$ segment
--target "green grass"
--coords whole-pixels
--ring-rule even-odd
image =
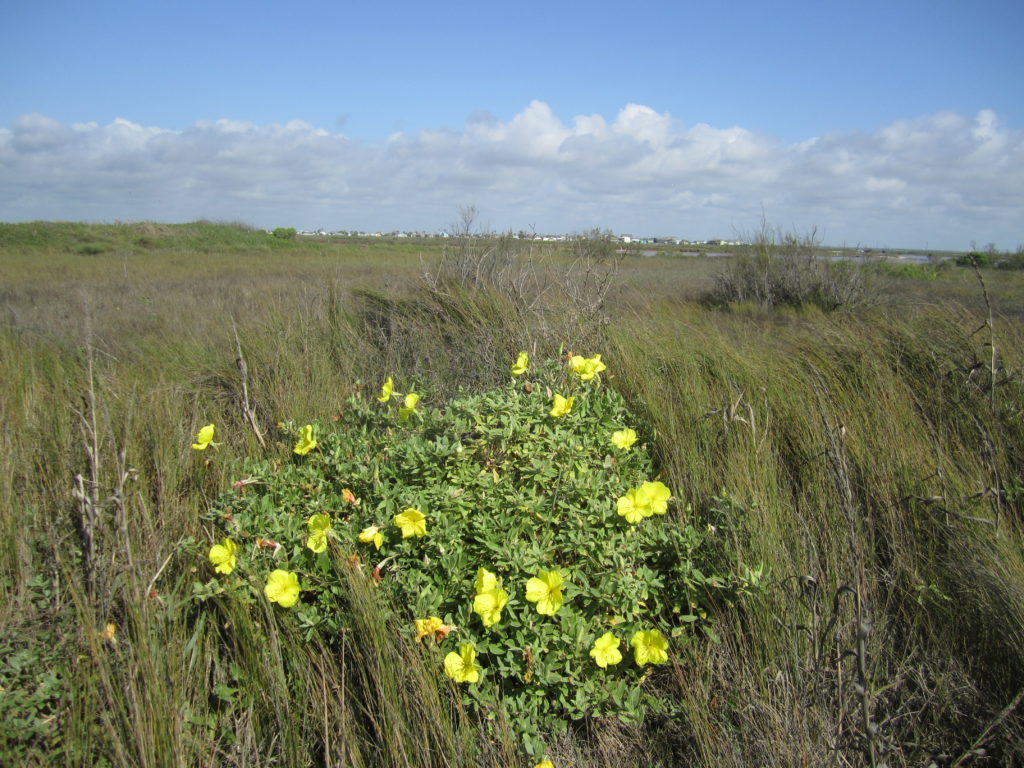
[[[519,348],[539,358],[569,349],[607,361],[606,383],[619,389],[644,423],[679,517],[715,529],[707,556],[726,574],[762,564],[769,570],[765,594],[715,606],[716,642],[704,641],[676,649],[671,669],[650,679],[683,707],[685,717],[627,725],[608,718],[578,724],[549,747],[555,765],[871,765],[910,766],[984,747],[989,766],[1024,763],[1024,725],[1017,697],[1024,683],[1024,553],[1021,535],[1024,470],[1024,277],[1013,271],[982,270],[994,314],[992,328],[974,271],[869,276],[869,305],[853,311],[704,306],[700,301],[722,259],[625,256],[603,303],[564,278],[573,255],[544,249],[535,284],[552,286],[537,305],[527,306],[501,284],[429,290],[421,275],[439,262],[441,246],[432,243],[292,241],[225,225],[98,225],[38,223],[0,226],[0,580],[7,598],[0,606],[1,763],[32,765],[527,765],[498,720],[482,724],[463,711],[449,684],[397,630],[399,618],[360,579],[351,581],[352,632],[340,641],[304,641],[290,613],[221,597],[198,606],[191,598],[193,583],[209,578],[202,555],[213,540],[199,515],[232,480],[243,456],[287,457],[273,424],[332,418],[351,394],[373,394],[386,374],[417,382],[435,397],[502,382]],[[83,562],[76,475],[97,505],[90,584]],[[269,442],[264,449],[244,420],[235,331],[247,362],[250,403]],[[189,447],[198,428],[214,421],[224,445],[201,456]],[[855,691],[860,624],[864,625],[866,692]],[[98,636],[108,621],[117,624],[116,644]],[[865,739],[864,707],[878,734]]]

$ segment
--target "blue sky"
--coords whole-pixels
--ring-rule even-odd
[[[761,214],[785,229],[818,227],[830,242],[966,248],[972,240],[1014,249],[1024,238],[1024,91],[1021,87],[1024,2],[756,2],[517,3],[138,2],[38,2],[6,2],[0,18],[0,220],[230,218],[258,225],[368,229],[441,228],[471,203],[494,228],[578,231],[594,227],[696,238],[730,236],[754,228]]]

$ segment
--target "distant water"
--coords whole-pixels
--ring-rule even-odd
[[[873,262],[888,261],[896,263],[909,263],[922,264],[929,263],[932,257],[926,254],[885,254],[881,255],[853,254],[847,255],[842,254],[838,255],[830,255],[823,257],[828,260],[833,261],[869,261]]]
[[[900,263],[929,263],[933,257],[927,254],[864,254],[849,253],[845,254],[820,254],[819,258],[830,261],[890,261]],[[679,255],[690,257],[728,257],[736,255],[736,253],[712,251],[705,252],[695,251],[683,251]],[[670,251],[666,252],[650,250],[640,250],[638,254],[647,257],[674,253]]]
[[[728,252],[714,252],[684,251],[679,254],[672,251],[641,250],[638,253],[643,256],[670,255],[679,255],[693,257],[705,256],[712,257],[722,257],[736,255]]]

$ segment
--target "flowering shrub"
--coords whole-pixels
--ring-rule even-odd
[[[504,707],[530,755],[543,756],[542,734],[562,728],[568,720],[610,714],[633,720],[663,705],[643,666],[665,663],[707,614],[709,589],[726,589],[726,580],[704,576],[693,560],[704,535],[669,511],[673,492],[656,478],[652,461],[619,394],[601,383],[601,357],[545,364],[529,371],[523,354],[511,371],[518,377],[501,389],[454,399],[441,409],[426,396],[407,395],[397,407],[391,378],[367,399],[353,398],[336,423],[282,427],[305,450],[283,462],[252,461],[243,466],[244,477],[208,512],[222,542],[210,550],[211,588],[236,589],[253,599],[254,585],[263,585],[266,598],[291,611],[304,629],[329,637],[346,625],[342,583],[334,563],[356,562],[390,599],[381,610],[403,610],[408,633],[462,691],[466,704],[486,713]],[[551,409],[554,390],[569,393],[556,402],[569,403],[556,414]]]

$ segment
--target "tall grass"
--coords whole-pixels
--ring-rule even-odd
[[[8,764],[465,766],[522,764],[510,736],[463,713],[447,682],[401,634],[402,609],[381,604],[369,580],[340,559],[351,623],[341,637],[307,639],[292,615],[218,595],[199,603],[192,597],[211,539],[198,520],[205,503],[236,479],[243,456],[287,457],[274,424],[337,414],[350,394],[375,390],[386,373],[418,381],[438,400],[462,386],[482,388],[504,379],[517,349],[554,355],[562,343],[583,354],[603,353],[610,384],[628,396],[681,512],[715,531],[708,545],[720,571],[766,568],[765,590],[715,608],[717,642],[702,638],[676,648],[671,671],[653,680],[670,691],[682,715],[629,726],[607,719],[580,724],[550,748],[555,765],[871,765],[982,764],[972,750],[983,749],[991,766],[1024,763],[1024,726],[1018,706],[1024,681],[1024,552],[1021,537],[1024,440],[1020,282],[1008,272],[992,287],[992,329],[975,285],[940,273],[924,288],[880,281],[876,306],[835,313],[738,305],[712,310],[698,301],[718,262],[625,255],[608,290],[595,295],[564,279],[581,255],[551,250],[534,256],[536,304],[497,279],[470,286],[436,279],[443,267],[433,246],[250,241],[261,234],[212,224],[93,226],[78,232],[38,223],[25,231],[0,228],[4,274],[0,293],[0,579],[9,598],[0,605],[1,685],[0,761]],[[246,363],[251,408],[270,443],[263,449],[243,414],[235,332]],[[188,447],[198,427],[216,422],[221,448],[201,454]],[[95,518],[90,561],[85,563],[83,519]],[[80,254],[76,243],[106,241],[112,249]],[[587,295],[596,311],[578,312]]]
[[[822,699],[821,685],[835,687],[839,654],[854,649],[857,624],[868,622],[872,686],[886,689],[869,704],[886,743],[910,762],[917,744],[923,754],[955,751],[971,720],[982,721],[1014,698],[1024,677],[1018,648],[1024,629],[1019,518],[1002,507],[995,480],[1021,473],[1020,413],[1022,399],[1020,371],[999,381],[1001,405],[991,406],[986,382],[970,382],[959,368],[982,343],[967,331],[976,318],[934,313],[907,319],[886,310],[840,318],[813,316],[781,331],[728,315],[713,317],[680,307],[688,333],[679,336],[680,317],[664,316],[618,336],[615,351],[633,364],[621,366],[620,385],[648,408],[671,487],[684,492],[697,514],[719,525],[725,563],[767,563],[777,583],[761,605],[730,612],[732,636],[712,656],[726,655],[725,679],[705,678],[693,700],[746,697],[749,704],[723,714],[752,718],[744,727],[771,740],[746,743],[736,765],[760,764],[768,758],[745,751],[759,744],[787,764],[826,764],[840,734],[852,727],[855,707],[836,689]],[[860,615],[841,602],[833,637],[813,637],[815,623],[824,626],[838,589],[851,586]],[[1007,741],[1006,764],[1019,760],[1019,722]],[[1006,329],[1003,343],[1020,350],[1019,329]],[[723,488],[736,500],[729,506],[713,500]]]

